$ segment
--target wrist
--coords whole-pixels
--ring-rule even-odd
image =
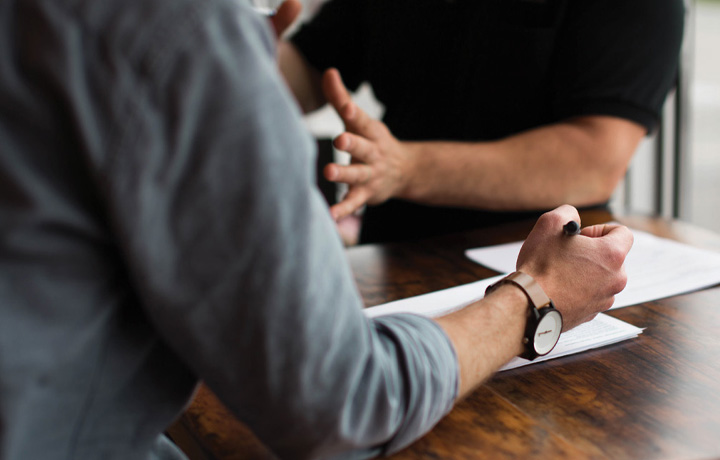
[[[485,300],[492,302],[491,308],[507,320],[504,327],[503,335],[509,339],[509,343],[513,345],[510,349],[510,353],[506,356],[505,361],[523,353],[525,349],[523,342],[523,334],[526,326],[527,318],[527,312],[531,305],[526,295],[518,286],[508,283],[498,286],[490,292],[486,292]]]
[[[521,271],[515,271],[486,289],[486,294],[491,293],[502,286],[508,285],[517,287],[526,297],[528,301],[527,315],[523,340],[524,350],[520,356],[526,359],[531,360],[549,353],[556,346],[563,328],[563,319],[561,314],[555,307],[553,303],[533,277]]]
[[[490,295],[467,307],[442,317],[435,319],[445,331],[455,348],[460,368],[460,396],[465,394],[492,375],[502,366],[514,357],[522,353],[524,349],[522,342],[526,313],[528,309],[528,300],[520,290],[509,285],[500,287]]]
[[[423,175],[427,165],[423,165],[423,161],[424,157],[423,152],[424,145],[420,142],[399,141],[400,147],[403,151],[403,157],[401,178],[400,185],[397,190],[395,197],[411,201],[421,201],[424,192],[421,189],[421,185],[427,182]]]

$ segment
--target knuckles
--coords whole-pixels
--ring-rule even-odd
[[[620,269],[623,265],[628,252],[628,250],[621,246],[617,244],[606,244],[604,250],[605,255],[608,263],[612,268]]]
[[[560,216],[556,212],[553,211],[542,214],[537,221],[535,226],[538,230],[543,231],[549,230],[556,226],[557,223],[560,222]]]
[[[615,296],[611,296],[606,300],[608,301],[604,302],[601,308],[601,311],[607,311],[611,308],[614,303],[615,299]]]
[[[537,221],[536,226],[539,229],[545,231],[557,231],[570,220],[574,220],[578,219],[578,214],[574,207],[567,205],[562,205],[551,211],[549,211],[541,215]]]
[[[624,290],[627,285],[628,278],[626,273],[624,269],[621,269],[615,278],[613,283],[611,287],[614,293],[616,294]]]

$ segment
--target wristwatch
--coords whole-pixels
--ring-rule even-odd
[[[505,283],[514,284],[522,290],[529,300],[529,306],[523,342],[526,350],[519,356],[529,360],[548,354],[556,345],[561,334],[563,322],[561,313],[555,308],[554,304],[531,276],[520,271],[516,271],[486,288],[486,295]]]

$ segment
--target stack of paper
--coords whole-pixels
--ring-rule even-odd
[[[635,337],[643,330],[607,315],[600,314],[595,319],[561,335],[560,340],[552,352],[533,361],[529,361],[521,358],[515,358],[500,370],[506,370],[563,356],[594,348],[600,347]],[[366,316],[373,317],[395,313],[413,313],[431,317],[438,317],[460,309],[483,297],[486,287],[498,280],[504,275],[498,276],[455,287],[418,296],[408,298],[365,309]]]
[[[634,243],[626,259],[625,266],[628,277],[627,287],[616,297],[613,308],[618,308],[694,291],[720,283],[720,253],[701,249],[633,229]],[[515,263],[523,241],[513,243],[467,250],[466,255],[472,260],[501,273],[509,273],[515,270]]]
[[[555,348],[547,355],[539,357],[532,361],[517,357],[512,360],[499,370],[506,370],[569,355],[583,351],[608,345],[636,337],[644,330],[628,323],[604,314],[599,314],[595,319],[580,325],[569,331],[562,334]]]

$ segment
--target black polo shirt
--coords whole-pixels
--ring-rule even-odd
[[[295,44],[315,68],[338,67],[349,89],[367,80],[386,109],[383,120],[398,139],[477,141],[497,139],[578,115],[612,115],[635,121],[651,132],[658,120],[665,97],[675,80],[683,29],[683,0],[331,0],[292,38]],[[385,241],[440,233],[493,224],[538,213],[493,213],[424,206],[392,199],[384,204],[366,209],[362,241]]]

